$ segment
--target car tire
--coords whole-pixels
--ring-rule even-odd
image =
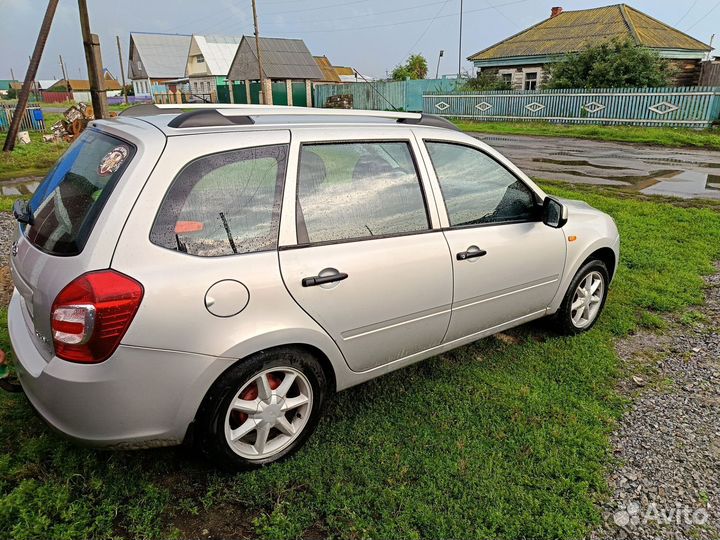
[[[201,451],[215,464],[229,470],[247,470],[261,467],[287,458],[305,443],[318,424],[327,392],[326,376],[318,360],[306,350],[291,348],[280,348],[261,352],[239,362],[225,372],[213,385],[206,395],[196,420],[197,437],[195,441]]]
[[[609,275],[606,265],[600,260],[594,259],[587,262],[579,269],[567,290],[560,307],[551,319],[555,330],[564,335],[575,335],[589,330],[594,326],[603,310],[608,293]]]

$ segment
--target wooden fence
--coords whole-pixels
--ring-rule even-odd
[[[328,97],[336,95],[353,95],[353,109],[378,110],[392,110],[415,111],[419,112],[423,110],[423,94],[430,92],[453,92],[458,82],[454,79],[425,79],[421,80],[357,82],[340,84],[316,84],[314,88],[314,102],[316,107],[325,107]]]
[[[464,118],[481,121],[525,121],[530,120],[560,123],[614,125],[662,126],[707,128],[720,117],[720,87],[685,87],[677,88],[568,89],[548,90],[533,92],[499,91],[476,93],[426,93],[423,97],[423,111],[447,117]]]
[[[35,131],[45,131],[45,123],[43,113],[40,107],[27,107],[24,113],[20,126],[20,130]],[[14,114],[15,107],[4,105],[0,107],[0,132],[6,131],[9,127],[11,121]]]

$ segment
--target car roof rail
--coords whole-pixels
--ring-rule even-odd
[[[168,127],[177,128],[210,127],[236,125],[251,125],[255,123],[251,117],[246,115],[227,115],[221,114],[217,109],[201,109],[181,113],[168,123]]]
[[[177,114],[168,124],[170,128],[216,127],[234,125],[250,125],[255,123],[252,117],[261,116],[293,116],[383,118],[404,124],[437,127],[448,129],[459,130],[454,124],[445,118],[435,115],[412,112],[321,108],[274,105],[240,104],[142,104],[125,109],[119,115],[130,116],[148,116],[162,114]]]
[[[176,105],[172,105],[171,107],[164,107],[161,109],[157,104],[151,103],[142,103],[127,108],[118,113],[118,116],[138,117],[147,116],[152,116],[160,114],[179,114],[184,111]]]
[[[437,115],[422,113],[420,119],[412,119],[408,118],[398,119],[399,123],[443,128],[457,131],[461,131],[459,127],[448,119]]]

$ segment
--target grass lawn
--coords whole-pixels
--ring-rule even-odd
[[[17,144],[12,153],[0,152],[0,181],[22,177],[33,176],[44,176],[70,145],[64,142],[52,143],[45,143],[42,139],[42,133],[30,131],[31,143],[27,145]],[[48,128],[60,119],[60,114],[46,114],[45,123]],[[5,135],[1,139],[4,144]]]
[[[564,197],[580,197],[615,217],[623,237],[621,265],[603,316],[592,332],[573,338],[556,337],[541,324],[528,325],[511,333],[514,339],[489,338],[333,396],[316,434],[294,459],[256,472],[234,475],[216,471],[205,462],[177,449],[128,452],[101,452],[79,448],[61,439],[36,418],[22,395],[0,394],[0,536],[18,538],[201,537],[204,528],[217,537],[297,538],[307,536],[402,538],[580,538],[601,519],[596,503],[606,491],[605,473],[612,459],[608,437],[624,406],[615,389],[619,378],[632,375],[620,372],[614,342],[640,326],[660,326],[660,313],[680,311],[703,300],[702,275],[712,271],[712,261],[720,256],[720,212],[706,208],[683,208],[551,184],[549,191]],[[0,348],[8,349],[4,309],[0,314]]]
[[[682,128],[651,127],[614,126],[555,124],[546,122],[471,122],[458,120],[453,122],[463,131],[499,134],[565,137],[609,141],[629,142],[674,147],[692,147],[714,149],[720,150],[720,130],[697,130]]]

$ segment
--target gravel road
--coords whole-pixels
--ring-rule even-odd
[[[0,267],[6,266],[8,263],[8,258],[10,255],[11,244],[13,240],[14,232],[15,220],[11,213],[7,212],[0,212]]]
[[[604,526],[591,534],[590,539],[640,538],[707,539],[720,538],[720,272],[707,278],[706,305],[697,310],[696,324],[673,324],[663,335],[641,334],[621,342],[618,347],[627,376],[622,390],[633,402],[620,423],[613,439],[613,449],[620,464],[609,479],[612,495],[604,505]]]

